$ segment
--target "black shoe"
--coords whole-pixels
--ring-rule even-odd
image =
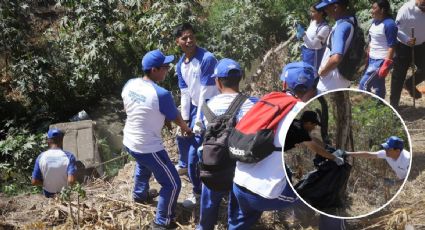
[[[412,87],[408,86],[405,83],[404,88],[405,89],[406,89],[411,97],[413,98],[414,97],[416,99],[420,99],[422,96],[421,92],[415,87],[414,92],[413,94],[412,89]]]
[[[179,226],[174,222],[172,222],[168,225],[160,225],[156,223],[154,222],[156,221],[152,221],[151,225],[151,229],[154,230],[162,230],[171,229],[175,229]]]
[[[154,198],[156,198],[159,194],[157,190],[155,189],[151,189],[148,191],[147,198],[145,199],[138,199],[134,198],[134,202],[144,204],[149,204],[153,203]]]

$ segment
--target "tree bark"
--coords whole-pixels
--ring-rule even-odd
[[[351,119],[352,121],[351,112],[351,105],[349,91],[340,91],[334,93],[333,98],[335,108],[336,116],[336,138],[335,147],[339,149],[349,149],[352,145],[350,136],[351,130]]]

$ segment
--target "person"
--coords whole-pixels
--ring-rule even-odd
[[[304,28],[299,26],[297,33],[298,39],[302,38],[304,42],[301,48],[302,60],[307,63],[318,69],[322,59],[326,46],[326,41],[329,35],[331,29],[326,20],[326,13],[322,10],[315,9],[320,2],[318,2],[310,7],[310,13],[311,21],[308,28],[306,32],[304,32]]]
[[[41,186],[43,187],[43,194],[48,198],[52,198],[64,188],[75,183],[75,179],[77,171],[75,156],[71,153],[63,150],[63,142],[64,134],[62,130],[56,128],[48,129],[47,138],[48,150],[39,155],[36,160],[32,175],[32,185]]]
[[[124,131],[123,144],[127,152],[134,157],[136,161],[134,177],[134,185],[133,198],[136,203],[144,203],[148,202],[153,198],[149,190],[149,180],[152,174],[161,186],[155,219],[152,223],[152,229],[163,229],[176,228],[175,217],[175,209],[181,186],[180,178],[163,145],[163,141],[161,137],[161,129],[163,128],[165,119],[175,122],[182,130],[183,134],[190,135],[191,131],[179,113],[170,92],[155,83],[164,80],[170,67],[169,65],[174,59],[174,55],[166,56],[159,50],[154,50],[145,54],[141,62],[141,68],[144,73],[143,77],[133,78],[128,81],[123,88],[121,95],[123,99],[124,107],[127,117],[125,124]]]
[[[216,116],[224,114],[232,102],[240,92],[239,89],[239,84],[243,76],[243,71],[239,63],[231,59],[225,58],[219,61],[212,76],[215,80],[216,85],[220,92],[221,93],[211,98],[207,103],[207,105]],[[200,220],[196,229],[214,229],[215,224],[217,223],[219,207],[222,199],[226,196],[229,196],[229,202],[231,202],[230,191],[213,191],[203,184],[200,202]],[[243,116],[259,99],[254,97],[250,97],[245,100],[236,116],[238,122]],[[208,122],[202,114],[204,125],[208,128]]]
[[[318,74],[320,78],[317,88],[320,92],[323,92],[340,88],[348,88],[350,85],[350,81],[343,76],[338,69],[338,65],[342,62],[344,56],[350,46],[355,30],[354,24],[357,24],[357,19],[348,12],[348,0],[323,0],[320,4],[316,5],[316,9],[320,10],[324,10],[327,15],[335,20],[336,22],[332,29],[327,41],[326,49],[322,59],[322,61],[318,70]],[[348,22],[349,19],[352,23]]]
[[[263,211],[281,210],[295,206],[301,207],[303,204],[294,192],[288,183],[283,162],[282,152],[276,151],[257,163],[247,163],[237,162],[235,173],[233,188],[232,201],[230,205],[229,229],[248,229],[255,224],[260,217]],[[287,64],[283,70],[281,77],[285,82],[289,90],[287,93],[301,99],[279,123],[274,140],[274,145],[277,147],[284,145],[284,151],[291,149],[297,144],[303,143],[313,151],[323,155],[328,158],[333,160],[339,165],[344,164],[343,159],[335,156],[327,152],[319,145],[310,139],[307,132],[303,128],[298,127],[301,132],[297,133],[298,137],[286,135],[295,117],[309,99],[313,98],[317,94],[315,77],[317,76],[314,66],[301,62]],[[320,223],[321,229],[339,229],[345,225],[342,220],[322,216]]]
[[[385,159],[389,165],[395,173],[398,178],[397,183],[402,183],[408,175],[410,163],[411,155],[408,151],[404,149],[404,141],[400,138],[396,136],[392,136],[387,139],[385,143],[381,144],[383,150],[375,152],[357,151],[359,152],[346,152],[347,156],[368,158]],[[384,182],[390,182],[390,180],[384,180]]]
[[[372,6],[372,15],[373,19],[372,24],[369,29],[369,44],[368,51],[369,55],[368,62],[368,66],[363,76],[360,81],[359,89],[375,93],[375,94],[384,99],[386,94],[385,83],[385,78],[388,74],[392,66],[395,49],[397,42],[397,32],[398,30],[394,20],[391,17],[391,10],[389,0],[376,0]]]
[[[177,45],[184,53],[177,63],[176,70],[178,78],[178,85],[181,91],[181,113],[183,118],[190,126],[195,134],[190,140],[184,140],[186,143],[180,143],[177,139],[180,150],[188,150],[188,152],[180,152],[180,161],[183,162],[187,161],[189,178],[193,186],[192,194],[183,202],[184,206],[189,208],[194,206],[199,198],[201,191],[201,182],[199,176],[197,149],[202,144],[202,135],[203,127],[200,115],[203,103],[219,93],[212,76],[217,61],[213,54],[202,48],[197,46],[195,31],[191,24],[187,23],[183,23],[175,28],[174,33]]]
[[[394,61],[394,67],[392,75],[391,87],[390,104],[396,108],[398,107],[403,86],[409,92],[410,96],[417,98],[415,99],[421,98],[421,94],[417,89],[413,89],[415,86],[425,80],[425,75],[424,71],[425,67],[425,31],[423,28],[423,23],[425,20],[425,0],[410,0],[403,5],[398,11],[396,19],[396,23],[398,27],[398,36],[397,36],[399,43],[396,45]],[[415,55],[414,59],[415,63],[417,69],[415,73],[415,81],[413,86],[413,78],[411,77],[406,80],[406,75],[408,70],[412,63],[412,51]],[[414,30],[414,34],[412,37],[412,27]]]

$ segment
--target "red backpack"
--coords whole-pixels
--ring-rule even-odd
[[[272,92],[263,97],[245,114],[232,131],[229,137],[228,142],[230,157],[238,161],[249,163],[257,162],[263,159],[269,155],[274,151],[281,151],[281,148],[276,148],[273,143],[276,130],[278,124],[292,109],[300,100],[284,92]]]

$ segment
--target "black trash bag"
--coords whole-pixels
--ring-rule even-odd
[[[311,205],[319,210],[339,208],[343,206],[347,184],[351,170],[351,165],[346,160],[346,156],[344,156],[345,165],[339,166],[333,161],[319,156],[315,156],[314,163],[316,167],[316,170],[310,172],[301,179],[294,187],[300,196]],[[331,153],[337,149],[327,146],[326,150]]]

